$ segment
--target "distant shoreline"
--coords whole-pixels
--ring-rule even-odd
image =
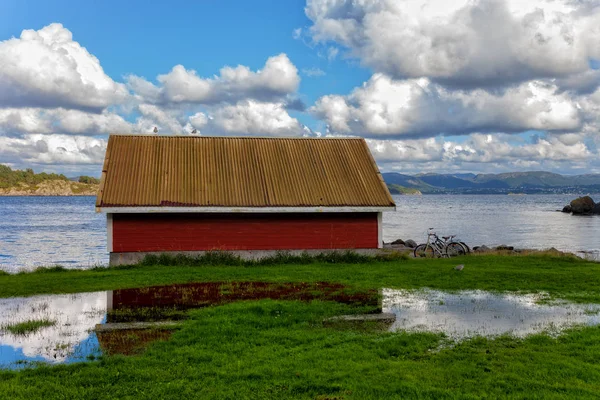
[[[0,193],[0,197],[96,197],[96,194],[6,194]]]
[[[69,181],[61,180],[48,180],[34,185],[20,184],[20,185],[7,188],[0,188],[0,197],[30,197],[34,196],[39,197],[58,196],[62,197],[79,196],[95,196],[99,188],[99,184],[92,184]]]

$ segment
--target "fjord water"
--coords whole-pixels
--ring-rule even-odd
[[[425,242],[427,229],[433,227],[439,236],[456,234],[463,241],[472,247],[482,245],[492,246],[505,245],[529,249],[547,249],[553,247],[559,250],[573,252],[581,255],[588,251],[591,258],[597,258],[600,251],[600,216],[575,216],[557,211],[581,195],[571,194],[554,195],[445,195],[415,196],[393,196],[398,210],[393,213],[384,213],[384,242],[392,241],[397,238],[412,239],[419,243]],[[590,194],[593,199],[600,201],[600,194]]]
[[[62,265],[66,267],[92,267],[99,264],[107,264],[108,256],[106,249],[106,219],[104,215],[95,213],[95,197],[0,197],[0,269],[10,272],[16,272],[22,269],[29,269],[39,266]]]
[[[427,229],[433,226],[440,235],[456,234],[471,246],[484,244],[490,246],[504,244],[521,248],[532,248],[541,249],[554,247],[560,250],[575,252],[593,252],[592,257],[597,257],[600,250],[600,216],[578,217],[556,212],[578,195],[538,195],[516,196],[490,195],[432,195],[428,196],[393,196],[398,207],[396,212],[383,213],[383,240],[389,242],[399,238],[425,242]],[[107,264],[105,215],[95,213],[94,197],[0,197],[0,269],[11,272],[42,266],[57,265],[85,268]],[[600,202],[600,194],[591,196]]]

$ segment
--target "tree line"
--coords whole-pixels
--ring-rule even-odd
[[[35,173],[33,169],[29,168],[22,170],[14,170],[7,166],[0,164],[0,188],[7,188],[17,186],[22,183],[29,185],[36,185],[44,181],[51,180],[59,180],[70,181],[65,175],[52,173],[49,174],[44,172],[39,173]],[[81,183],[92,184],[98,184],[99,180],[96,178],[88,176],[80,176],[78,181]]]

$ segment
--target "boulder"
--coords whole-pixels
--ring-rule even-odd
[[[405,245],[405,243],[402,239],[398,239],[392,242],[390,243],[393,245]]]
[[[514,250],[514,247],[512,246],[502,245],[495,247],[495,250],[502,251],[510,251]]]
[[[573,214],[591,214],[595,207],[595,203],[590,196],[584,196],[571,201],[570,205]]]
[[[565,213],[570,213],[572,212],[572,208],[570,204],[563,207],[562,212]]]
[[[600,215],[600,203],[596,203],[592,211],[592,214]]]
[[[474,248],[475,253],[482,253],[491,251],[492,250],[488,247],[484,245]]]
[[[413,240],[411,239],[404,241],[404,244],[406,247],[413,248],[417,247],[417,243]]]

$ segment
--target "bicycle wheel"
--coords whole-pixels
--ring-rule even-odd
[[[419,244],[414,250],[414,256],[417,258],[433,258],[434,256],[434,248],[425,244]]]
[[[466,254],[466,250],[464,246],[461,243],[457,242],[451,242],[446,246],[445,251],[448,255],[450,257],[460,256]]]
[[[466,251],[466,255],[467,254],[471,253],[471,249],[470,248],[465,242],[460,242],[458,243],[462,244]]]

